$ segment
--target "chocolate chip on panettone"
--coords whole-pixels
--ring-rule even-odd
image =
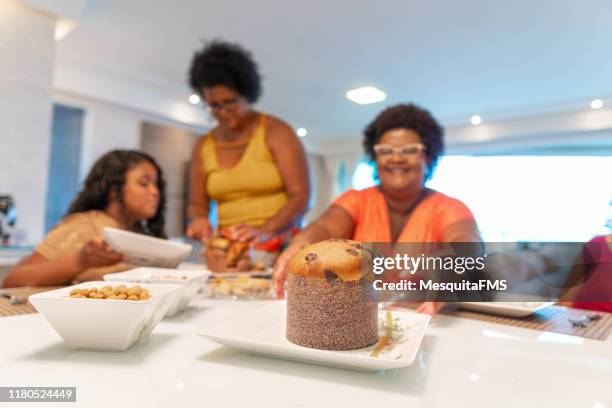
[[[355,249],[351,248],[349,248],[345,249],[346,252],[354,256],[359,256],[359,252]]]
[[[331,270],[330,269],[326,269],[324,273],[325,273],[325,277],[328,282],[335,281],[333,280],[338,280],[338,275]]]
[[[318,257],[319,256],[315,253],[310,253],[306,255],[305,260],[308,263],[315,261]]]

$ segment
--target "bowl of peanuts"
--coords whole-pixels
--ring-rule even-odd
[[[203,286],[211,271],[203,269],[197,270],[185,270],[161,268],[143,267],[139,267],[124,272],[114,273],[104,275],[103,279],[111,283],[121,282],[125,285],[146,283],[157,284],[171,284],[180,285],[181,288],[176,295],[174,301],[168,310],[166,316],[172,316],[179,312],[183,311],[191,300]]]
[[[156,325],[165,315],[174,302],[181,286],[168,284],[126,284],[101,281],[91,281],[68,287],[40,293],[30,296],[29,301],[50,324],[66,343],[72,347],[92,350],[119,351],[125,350],[138,341],[146,341]]]

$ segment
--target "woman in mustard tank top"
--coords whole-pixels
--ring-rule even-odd
[[[209,200],[214,200],[217,204],[220,228],[231,228],[233,237],[243,241],[268,238],[282,233],[294,227],[307,209],[310,191],[306,159],[303,147],[291,128],[283,121],[255,110],[251,106],[261,94],[260,78],[256,64],[249,53],[238,45],[214,41],[195,54],[190,69],[189,78],[191,87],[202,96],[218,124],[206,135],[199,140],[193,150],[191,166],[191,190],[189,206],[190,225],[187,232],[190,237],[204,240],[211,236],[211,229],[208,219]]]

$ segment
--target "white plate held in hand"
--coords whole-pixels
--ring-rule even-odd
[[[157,267],[174,268],[188,256],[192,249],[191,245],[148,236],[143,234],[139,234],[110,227],[104,227],[104,239],[114,250],[127,256],[126,262],[137,265]]]

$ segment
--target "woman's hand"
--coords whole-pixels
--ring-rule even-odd
[[[198,217],[193,220],[187,229],[187,236],[192,239],[200,240],[203,242],[207,241],[212,235],[212,228],[209,223],[208,218],[204,217]]]
[[[300,241],[294,241],[279,255],[274,266],[273,275],[274,289],[278,299],[284,299],[284,284],[288,275],[288,265],[291,259],[303,248],[308,245],[306,242]]]
[[[439,310],[443,307],[445,303],[443,302],[423,302],[416,310],[417,313],[421,313],[426,314],[432,316],[436,315]]]
[[[126,260],[124,255],[114,251],[102,238],[93,238],[84,245],[79,252],[78,259],[79,264],[83,269],[87,269],[97,267],[113,265]]]
[[[227,269],[226,261],[227,257],[227,252],[220,249],[213,248],[209,248],[203,253],[208,269],[214,272],[225,272]]]
[[[239,224],[230,228],[230,238],[242,242],[256,242],[265,238],[266,238],[264,232],[260,229],[256,227],[244,224]]]

